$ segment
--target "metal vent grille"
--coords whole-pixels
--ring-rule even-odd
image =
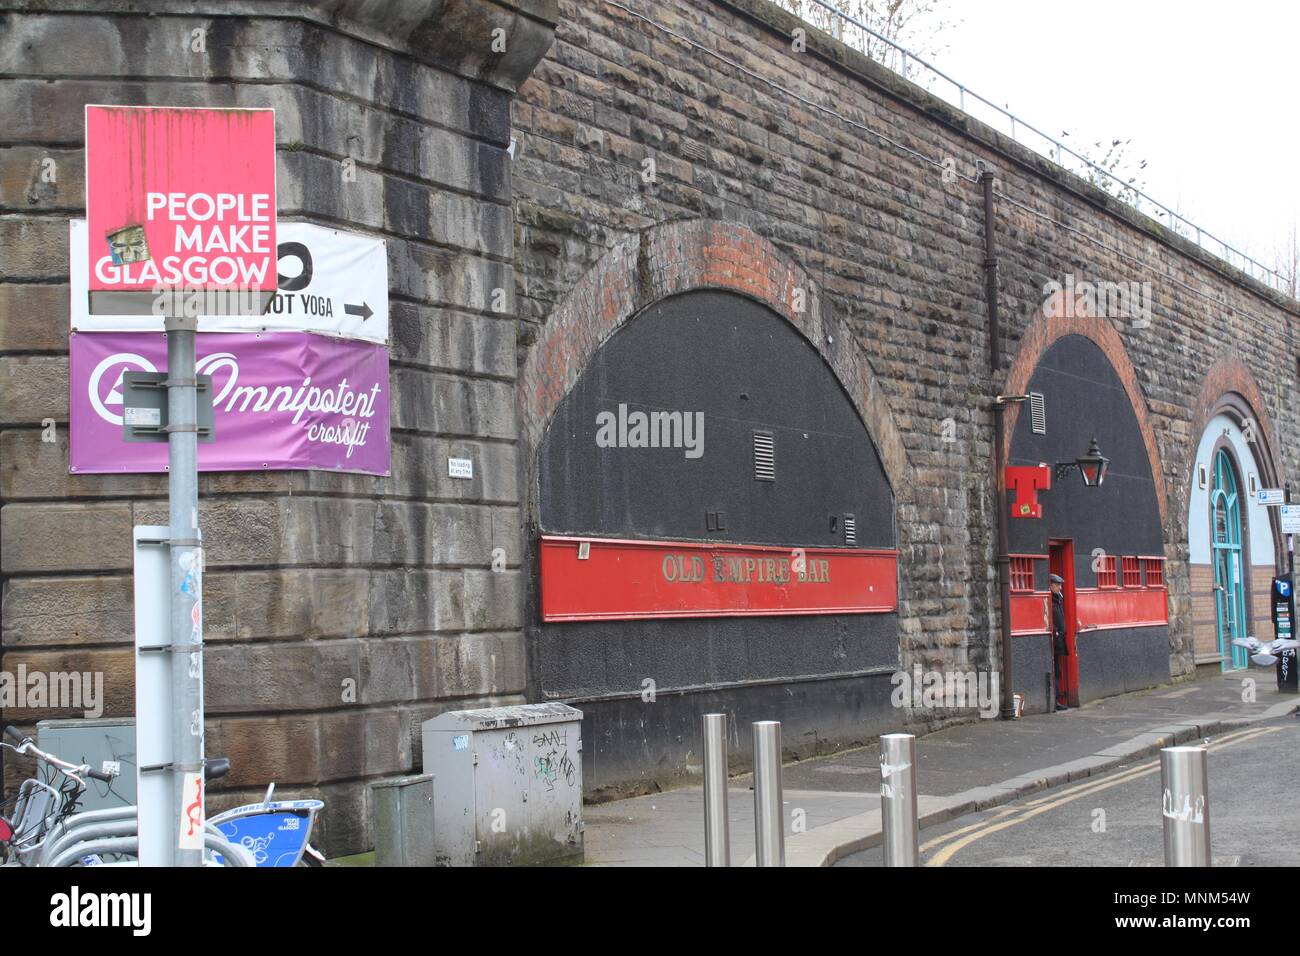
[[[1030,392],[1029,397],[1031,416],[1031,429],[1034,434],[1046,435],[1045,400],[1043,394]]]
[[[855,515],[846,513],[844,516],[844,537],[846,545],[856,545],[856,519]]]
[[[774,435],[770,432],[753,431],[753,440],[754,477],[756,481],[775,481]]]

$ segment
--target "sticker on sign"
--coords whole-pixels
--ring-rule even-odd
[[[89,313],[86,280],[87,221],[78,219],[70,221],[71,323],[72,331],[163,331],[164,314],[169,311],[199,316],[199,332],[267,331],[309,331],[386,344],[389,332],[387,254],[384,240],[307,223],[282,221],[278,226],[277,261],[278,287],[263,315],[212,314],[206,295],[188,292],[161,292],[149,314],[125,315],[93,315]],[[163,305],[164,297],[176,301]]]
[[[1273,506],[1283,505],[1285,501],[1285,493],[1283,489],[1259,489],[1257,492],[1257,501],[1258,505]]]
[[[125,407],[124,412],[124,420],[126,425],[146,427],[157,427],[161,425],[161,409],[150,407]]]
[[[1280,509],[1280,529],[1283,534],[1300,534],[1300,505],[1283,505]]]

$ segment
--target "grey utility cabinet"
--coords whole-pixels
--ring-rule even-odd
[[[87,780],[87,788],[78,804],[78,812],[129,806],[136,802],[136,746],[134,718],[92,718],[88,719],[50,719],[37,722],[37,747],[71,763],[85,763],[97,770],[108,771],[115,769],[118,774],[110,784],[94,780]]]
[[[434,830],[433,797],[435,782],[433,775],[426,774],[379,781],[371,785],[375,849],[375,866],[380,867],[402,866],[413,867],[434,865],[433,834]]]
[[[445,866],[535,865],[582,858],[583,846],[581,749],[581,711],[567,705],[553,703],[447,712],[422,723],[423,770],[435,777],[433,800],[435,863]]]

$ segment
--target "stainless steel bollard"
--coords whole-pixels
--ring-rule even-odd
[[[783,795],[781,773],[781,723],[773,721],[759,721],[753,723],[756,867],[781,867],[785,866]]]
[[[730,867],[729,816],[727,797],[727,751],[726,734],[727,716],[723,714],[705,714],[702,719],[706,866]]]
[[[916,761],[915,736],[908,734],[887,734],[880,737],[880,752],[882,827],[882,839],[885,865],[889,867],[915,867],[919,865],[919,844],[917,798],[915,770]]]
[[[1207,751],[1202,747],[1179,746],[1161,749],[1162,806],[1165,864],[1170,867],[1209,867],[1211,862],[1210,820],[1208,794],[1208,770]]]

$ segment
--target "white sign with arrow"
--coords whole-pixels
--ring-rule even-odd
[[[313,224],[280,220],[277,227],[278,289],[264,315],[201,315],[198,327],[200,332],[265,331],[306,331],[387,344],[389,329],[387,256],[384,240]],[[162,315],[91,315],[88,309],[86,220],[70,221],[71,328],[75,331],[163,331]]]

